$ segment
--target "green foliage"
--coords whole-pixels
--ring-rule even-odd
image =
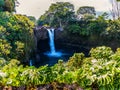
[[[35,23],[36,23],[36,18],[33,16],[28,16],[29,19]]]
[[[49,24],[51,27],[51,25],[54,26],[61,26],[59,27],[66,25],[71,18],[74,17],[74,7],[71,3],[67,2],[59,2],[52,4],[49,8],[49,10],[45,12],[45,14],[40,17],[38,21],[38,25],[39,24],[43,22],[43,24]]]
[[[112,59],[115,60],[120,63],[120,48],[117,48],[117,49],[114,55],[112,55]]]
[[[0,11],[3,11],[3,7],[5,3],[4,0],[0,0]]]
[[[101,46],[103,47],[92,48],[90,51],[91,56],[97,59],[103,59],[101,58],[105,59],[109,59],[110,57],[113,53],[113,52],[110,47],[109,47]]]
[[[70,58],[68,62],[67,63],[67,68],[68,66],[70,70],[75,70],[81,67],[84,57],[84,54],[82,53],[73,53],[75,54],[71,57]]]
[[[95,15],[96,14],[95,9],[94,7],[88,6],[82,6],[84,7],[80,7],[77,11],[77,14],[91,14]]]
[[[77,15],[81,17],[80,19],[86,21],[86,20],[90,20],[94,19],[94,18],[96,14],[95,8],[90,6],[81,6],[83,7],[79,7],[79,9],[77,11]]]
[[[96,20],[92,21],[88,24],[88,30],[90,31],[90,35],[97,35],[98,37],[104,32],[105,32],[106,29],[108,24],[106,18],[106,14],[102,14],[102,15],[97,17]]]
[[[66,28],[68,29],[70,33],[74,34],[78,34],[79,31],[80,33],[80,26],[76,24],[72,24],[74,25],[70,25]]]
[[[2,26],[0,26],[0,38],[6,38],[4,36],[6,32],[6,28],[5,28]]]
[[[107,37],[109,40],[114,39],[119,40],[120,38],[119,33],[120,35],[120,27],[119,23],[120,25],[120,20],[119,19],[117,20],[112,20],[114,21],[111,20],[109,21],[108,26],[106,29],[106,33],[104,34],[110,34],[108,35],[107,36]]]
[[[103,14],[100,16],[99,16],[95,19],[96,18],[92,19],[94,18],[90,15],[88,14],[85,15],[84,20],[81,20],[77,22],[77,21],[73,23],[72,22],[70,23],[69,24],[66,28],[67,32],[69,32],[71,36],[74,36],[75,35],[79,37],[82,36],[89,38],[92,42],[91,37],[95,39],[96,40],[100,38],[101,37],[102,39],[104,34],[106,31],[107,26],[108,28],[108,21],[106,20],[107,16],[107,14],[105,13]]]
[[[6,60],[4,58],[0,58],[0,68],[4,66],[6,64]]]
[[[65,36],[69,39],[71,40],[72,38],[72,42],[76,43],[76,41],[80,41],[82,39],[84,43],[84,39],[86,39],[87,42],[98,45],[106,45],[110,43],[109,47],[110,46],[111,46],[110,40],[111,42],[111,39],[114,43],[116,41],[119,47],[119,42],[117,41],[120,41],[119,28],[120,25],[119,24],[120,20],[119,19],[113,20],[109,20],[108,15],[106,12],[101,15],[97,16],[95,16],[96,14],[95,8],[91,6],[84,6],[79,8],[77,12],[77,15],[75,15],[74,10],[74,6],[72,4],[65,2],[56,2],[58,3],[53,3],[45,13],[40,17],[38,21],[38,25],[42,25],[46,24],[52,27],[57,27],[55,28],[62,27],[60,28],[64,29],[65,33],[63,33],[63,36]],[[68,35],[69,37],[69,38],[67,37]]]
[[[0,46],[0,50],[2,54],[0,54],[0,56],[8,59],[11,58],[15,58],[19,60],[28,60],[30,56],[30,54],[32,51],[34,47],[33,42],[34,42],[33,39],[33,31],[34,23],[32,22],[25,16],[14,14],[16,15],[11,14],[7,12],[1,12],[0,15],[0,33],[1,41],[0,39],[1,44]]]
[[[103,46],[102,47],[98,47],[94,49],[91,49],[90,54],[91,52],[91,57],[87,58],[86,57],[83,61],[83,63],[81,67],[78,71],[77,77],[77,81],[81,87],[82,86],[83,88],[92,87],[96,87],[100,89],[101,90],[105,89],[106,90],[114,90],[115,88],[114,83],[115,85],[114,81],[115,79],[113,78],[117,75],[114,75],[118,72],[116,72],[117,66],[116,68],[117,64],[117,61],[114,60],[109,57],[112,57],[114,55],[112,50],[111,49],[111,48]],[[117,82],[116,80],[115,82]]]
[[[35,87],[38,85],[49,84],[53,82],[63,83],[67,84],[71,84],[75,83],[77,84],[85,90],[91,90],[94,88],[96,88],[100,90],[119,90],[120,88],[120,51],[119,47],[115,53],[114,54],[110,47],[101,46],[103,47],[97,47],[93,49],[91,49],[90,54],[92,56],[88,57],[84,57],[84,54],[82,53],[76,53],[70,58],[68,62],[65,63],[61,60],[57,61],[59,62],[53,66],[49,67],[46,65],[47,66],[42,66],[38,68],[33,67],[24,67],[19,64],[19,61],[15,60],[11,60],[10,62],[4,62],[6,61],[2,58],[0,58],[0,85],[5,86],[5,85],[12,86],[24,86],[24,85],[28,87]]]
[[[41,82],[40,78],[41,80],[40,74],[38,70],[39,69],[37,69],[34,67],[29,67],[25,69],[22,73],[20,79],[22,80],[23,84],[29,86],[33,85],[37,85],[42,84],[39,82]]]
[[[47,66],[42,66],[38,68],[34,67],[24,67],[15,59],[22,60],[28,60],[32,51],[34,47],[33,34],[33,30],[34,24],[29,19],[33,20],[34,22],[34,17],[31,17],[27,18],[26,16],[15,14],[11,14],[7,12],[0,12],[0,85],[5,86],[21,86],[34,87],[38,85],[45,84],[49,84],[52,82],[71,84],[75,83],[86,90],[88,89],[97,88],[100,90],[111,90],[120,89],[120,51],[119,47],[115,53],[111,50],[110,46],[109,48],[104,46],[100,47],[92,48],[90,52],[90,57],[84,57],[84,53],[76,53],[65,63],[61,60],[57,61],[59,62],[53,66],[49,67],[46,65]],[[75,23],[70,23],[71,19],[74,19],[74,6],[71,4],[67,2],[58,2],[56,3],[51,5],[48,11],[46,11],[44,15],[41,16],[38,22],[39,23],[47,24],[50,26],[66,26],[69,33],[78,36],[76,35],[81,36],[93,37],[97,36],[96,41],[100,36],[105,36],[105,38],[109,37],[111,39],[115,39],[119,40],[119,35],[120,23],[119,19],[117,20],[106,20],[106,14],[101,15],[96,18],[94,18],[95,12],[94,7],[87,7],[87,10],[84,6],[80,12],[80,14],[84,14],[84,20],[79,21],[75,21]],[[0,0],[0,11],[7,11],[11,12],[15,10],[14,9],[15,5],[14,0],[8,0],[4,1]],[[16,58],[14,59],[10,60],[12,59],[10,58]]]
[[[0,57],[2,57],[7,58],[10,53],[10,51],[12,47],[10,46],[10,42],[9,44],[6,40],[0,39]]]
[[[11,12],[15,11],[15,5],[17,1],[15,0],[0,0],[0,11],[6,11]]]
[[[116,41],[119,47],[120,36],[119,34],[120,24],[119,26],[120,21],[119,19],[113,20],[109,20],[108,15],[106,12],[101,15],[97,16],[95,16],[96,14],[95,8],[91,6],[84,6],[79,8],[77,12],[77,15],[75,15],[74,10],[74,6],[71,4],[67,2],[56,2],[58,3],[53,3],[45,13],[40,17],[38,21],[38,25],[42,25],[47,24],[49,26],[59,28],[57,27],[62,27],[60,28],[64,29],[65,33],[63,33],[63,36],[71,36],[68,39],[72,40],[75,44],[76,43],[75,41],[79,40],[77,39],[82,39],[84,42],[84,39],[89,42],[93,44],[101,45],[107,45],[107,43],[110,43],[111,39],[114,43]]]
[[[20,73],[22,70],[22,66],[17,66],[21,63],[20,62],[14,59],[13,59],[11,60],[10,61],[10,62],[5,64],[3,68],[2,66],[2,70],[1,68],[2,72],[6,75],[3,77],[2,77],[1,81],[2,79],[2,85],[5,86],[5,85],[12,86],[20,86],[21,84],[20,79],[19,81]]]
[[[57,65],[56,63],[55,65],[51,67],[53,74],[54,80],[60,81],[62,84],[63,80],[62,77],[60,76],[63,75],[63,74],[65,70],[65,66],[62,60],[59,60]]]
[[[90,21],[95,19],[95,16],[90,14],[84,14],[84,15],[83,19],[82,17],[81,20],[86,21]]]

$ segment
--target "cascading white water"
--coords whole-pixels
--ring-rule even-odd
[[[59,57],[63,54],[60,52],[56,52],[55,48],[54,37],[54,29],[53,28],[51,29],[47,29],[49,36],[49,42],[50,48],[50,52],[45,53],[45,55],[55,57]]]
[[[55,49],[54,38],[54,29],[47,29],[49,36],[50,42],[49,40],[50,50],[51,54],[54,54],[55,53]]]

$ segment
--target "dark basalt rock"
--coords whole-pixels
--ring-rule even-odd
[[[48,35],[47,27],[48,28],[52,28],[50,27],[38,26],[34,28],[34,34],[37,39],[37,41],[41,40],[45,40],[49,38]],[[55,34],[55,39],[63,38],[62,37],[62,30],[58,28],[56,28],[54,32]]]
[[[37,26],[39,27],[35,27],[34,30],[34,34],[37,39],[37,41],[47,39],[48,37],[47,29],[46,28],[42,26]]]

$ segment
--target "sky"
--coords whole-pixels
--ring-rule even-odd
[[[17,1],[21,4],[16,8],[17,13],[22,14],[29,16],[33,16],[36,17],[37,20],[40,16],[40,15],[44,14],[45,11],[48,10],[48,9],[51,4],[51,3],[60,2],[68,2],[72,3],[75,7],[75,11],[76,10],[81,6],[94,6],[96,11],[99,12],[109,12],[111,8],[111,4],[109,0],[19,0]]]

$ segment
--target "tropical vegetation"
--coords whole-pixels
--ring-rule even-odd
[[[118,15],[119,15],[119,10],[117,10],[117,7],[119,8],[119,2],[118,2],[115,0],[113,0],[113,3],[116,5],[113,5],[111,13],[113,18],[110,18],[110,15],[106,12],[102,13],[101,15],[97,15],[97,13],[94,7],[90,6],[83,6],[78,9],[77,12],[75,12],[74,7],[74,5],[67,2],[58,2],[54,4],[51,4],[51,5],[47,11],[42,15],[40,17],[37,22],[38,22],[38,25],[46,25],[51,26],[57,28],[59,28],[59,30],[63,31],[63,34],[60,36],[65,38],[62,39],[66,39],[68,42],[73,43],[77,43],[79,44],[83,42],[84,43],[88,43],[89,41],[89,45],[93,44],[94,45],[106,45],[112,47],[116,46],[115,48],[119,47],[120,45],[119,46],[120,41],[119,36],[119,32],[120,26],[119,28],[120,19]],[[111,41],[113,41],[112,43],[116,43],[114,46],[112,44],[111,46]],[[117,43],[115,42],[118,42],[118,45]],[[118,6],[116,6],[117,4]]]
[[[34,46],[33,43],[34,42],[33,39],[33,31],[34,23],[27,18],[26,16],[20,15],[14,14],[16,15],[11,14],[7,12],[0,12],[0,43],[1,41],[0,46],[0,57],[2,57],[6,59],[7,60],[14,58],[15,59],[22,60],[20,61],[28,60],[29,58],[30,53],[32,53],[33,47]]]
[[[52,84],[54,89],[58,87],[53,84],[57,85],[57,83],[64,83],[69,85],[74,84],[75,84],[79,85],[82,89],[89,90],[95,89],[104,90],[119,90],[120,88],[120,48],[118,48],[114,53],[110,47],[101,46],[101,47],[92,48],[89,53],[91,55],[88,57],[84,57],[86,56],[82,53],[76,53],[67,61],[69,62],[64,62],[61,60],[58,61],[58,63],[51,67],[47,65],[37,68],[33,66],[29,67],[28,66],[24,67],[20,63],[20,62],[14,59],[7,61],[2,58],[0,60],[0,85],[3,86],[17,86],[15,87],[26,86],[30,90],[30,88],[37,88],[38,85],[41,85]]]
[[[83,42],[92,42],[96,47],[92,48],[87,56],[83,53],[76,53],[66,62],[59,60],[56,64],[52,66],[46,65],[38,68],[34,66],[30,66],[26,65],[33,55],[35,50],[34,39],[34,33],[33,29],[36,23],[36,19],[31,16],[27,16],[13,13],[17,4],[18,4],[17,0],[0,0],[0,90],[6,87],[9,88],[9,87],[16,88],[23,87],[23,90],[34,90],[40,87],[48,88],[48,90],[61,90],[68,90],[68,88],[75,90],[81,89],[86,90],[120,90],[120,43],[120,19],[119,15],[116,16],[116,12],[119,13],[119,9],[118,12],[113,7],[112,13],[115,17],[113,19],[109,19],[107,13],[103,13],[101,16],[96,16],[96,12],[94,7],[90,6],[83,6],[78,9],[76,14],[74,10],[74,5],[68,2],[59,2],[52,4],[49,8],[37,21],[37,25],[45,25],[53,27],[58,28],[62,31],[64,37],[63,40],[67,37],[70,42],[78,43],[82,38]],[[110,42],[113,46],[109,47]],[[106,46],[100,46],[102,45],[108,45]],[[116,0],[115,1],[117,4]]]

